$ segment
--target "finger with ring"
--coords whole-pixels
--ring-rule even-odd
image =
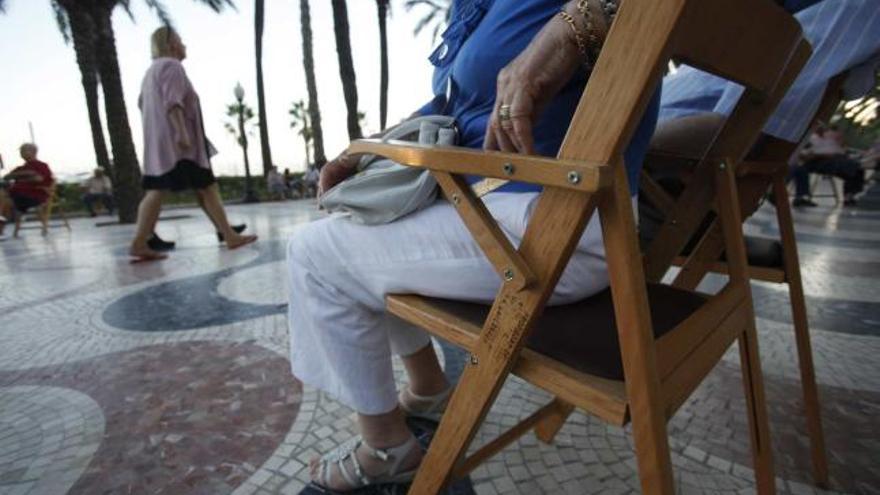
[[[511,119],[511,106],[508,104],[502,104],[499,108],[499,117],[501,121],[507,121]]]

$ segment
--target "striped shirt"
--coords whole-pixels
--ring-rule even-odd
[[[851,99],[863,96],[876,84],[875,75],[880,64],[880,0],[823,0],[795,14],[813,48],[813,55],[764,128],[764,133],[792,142],[800,141],[819,106],[828,82],[836,75],[850,71],[844,86],[844,98]],[[713,111],[729,116],[744,89],[739,85],[684,65],[674,74],[667,76],[663,81],[660,121]]]

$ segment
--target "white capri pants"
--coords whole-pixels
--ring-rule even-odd
[[[435,297],[485,303],[493,302],[501,281],[452,206],[443,200],[428,207],[389,224],[368,226],[355,223],[344,217],[330,217],[303,225],[292,234],[288,244],[290,349],[293,374],[305,384],[322,390],[362,414],[374,415],[389,412],[397,406],[397,393],[392,371],[391,352],[404,356],[411,355],[431,342],[426,332],[385,312],[384,296],[390,293],[412,293]],[[608,279],[598,214],[593,216],[550,300],[549,304],[565,304],[585,298],[607,287]],[[521,241],[529,217],[537,201],[538,193],[492,193],[483,198],[489,211],[515,246]]]

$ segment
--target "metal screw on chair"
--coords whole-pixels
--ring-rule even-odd
[[[513,164],[508,162],[503,165],[503,171],[506,175],[511,176],[515,173],[515,168]]]
[[[503,273],[504,280],[509,282],[513,280],[515,277],[515,273],[512,269],[508,268]]]
[[[452,201],[455,205],[459,205],[460,201],[460,196],[459,198],[458,194],[453,194],[452,197]]]
[[[720,170],[724,170],[726,168],[726,164],[723,162],[721,162],[719,166]]]
[[[470,354],[470,364],[474,366],[477,366],[479,362],[479,361],[476,355],[472,354]]]
[[[568,182],[572,184],[579,184],[581,180],[581,176],[579,172],[575,171],[570,171],[567,176]]]

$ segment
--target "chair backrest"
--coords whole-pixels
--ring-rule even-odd
[[[624,0],[573,120],[566,140],[559,154],[560,158],[588,160],[592,162],[609,163],[621,155],[665,69],[665,61],[676,58],[703,70],[743,84],[747,89],[746,100],[750,103],[758,103],[768,96],[779,82],[780,74],[778,68],[786,65],[803,42],[800,24],[780,7],[765,0],[669,0],[661,2],[654,0]],[[645,62],[638,71],[626,75],[614,70],[621,58],[636,57]],[[666,42],[647,47],[641,40],[650,34]]]

